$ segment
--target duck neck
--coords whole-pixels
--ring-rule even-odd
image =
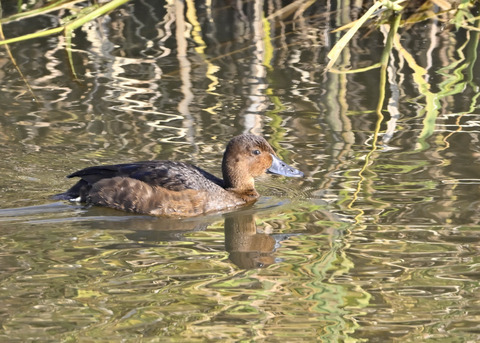
[[[224,188],[229,191],[234,193],[243,199],[247,202],[252,201],[258,198],[259,196],[258,192],[255,190],[254,179],[242,165],[236,161],[224,156],[222,166],[223,179],[224,183]]]

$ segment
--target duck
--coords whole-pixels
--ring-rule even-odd
[[[223,180],[192,164],[167,160],[154,160],[112,165],[91,166],[68,175],[67,178],[79,177],[81,179],[65,192],[54,196],[55,199],[77,201],[91,205],[102,206],[137,214],[168,217],[191,217],[209,213],[225,211],[254,203],[260,196],[255,187],[255,178],[266,173],[292,177],[304,177],[301,171],[287,164],[278,157],[271,146],[263,137],[251,134],[243,134],[234,137],[229,141],[224,152],[221,166]]]

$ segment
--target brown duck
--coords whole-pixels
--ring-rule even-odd
[[[134,213],[173,217],[189,217],[211,212],[227,210],[254,202],[259,196],[254,186],[254,178],[265,173],[269,173],[293,177],[303,177],[302,172],[288,165],[278,158],[272,148],[264,138],[250,134],[244,134],[235,137],[228,143],[222,161],[223,180],[191,164],[171,161],[145,161],[133,163],[87,167],[70,175],[67,178],[78,177],[82,178],[66,192],[55,196],[56,199],[73,200],[103,206]]]

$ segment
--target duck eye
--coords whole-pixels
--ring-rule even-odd
[[[253,149],[252,154],[256,155],[260,155],[261,154],[260,150],[254,150]]]

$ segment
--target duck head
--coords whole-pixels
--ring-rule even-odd
[[[292,177],[301,177],[305,175],[302,172],[290,166],[277,157],[274,151],[268,142],[262,137],[250,134],[245,134],[234,137],[228,144],[223,157],[222,165],[223,177],[225,183],[225,187],[240,193],[250,191],[258,196],[254,188],[254,178],[263,174],[268,173]]]

